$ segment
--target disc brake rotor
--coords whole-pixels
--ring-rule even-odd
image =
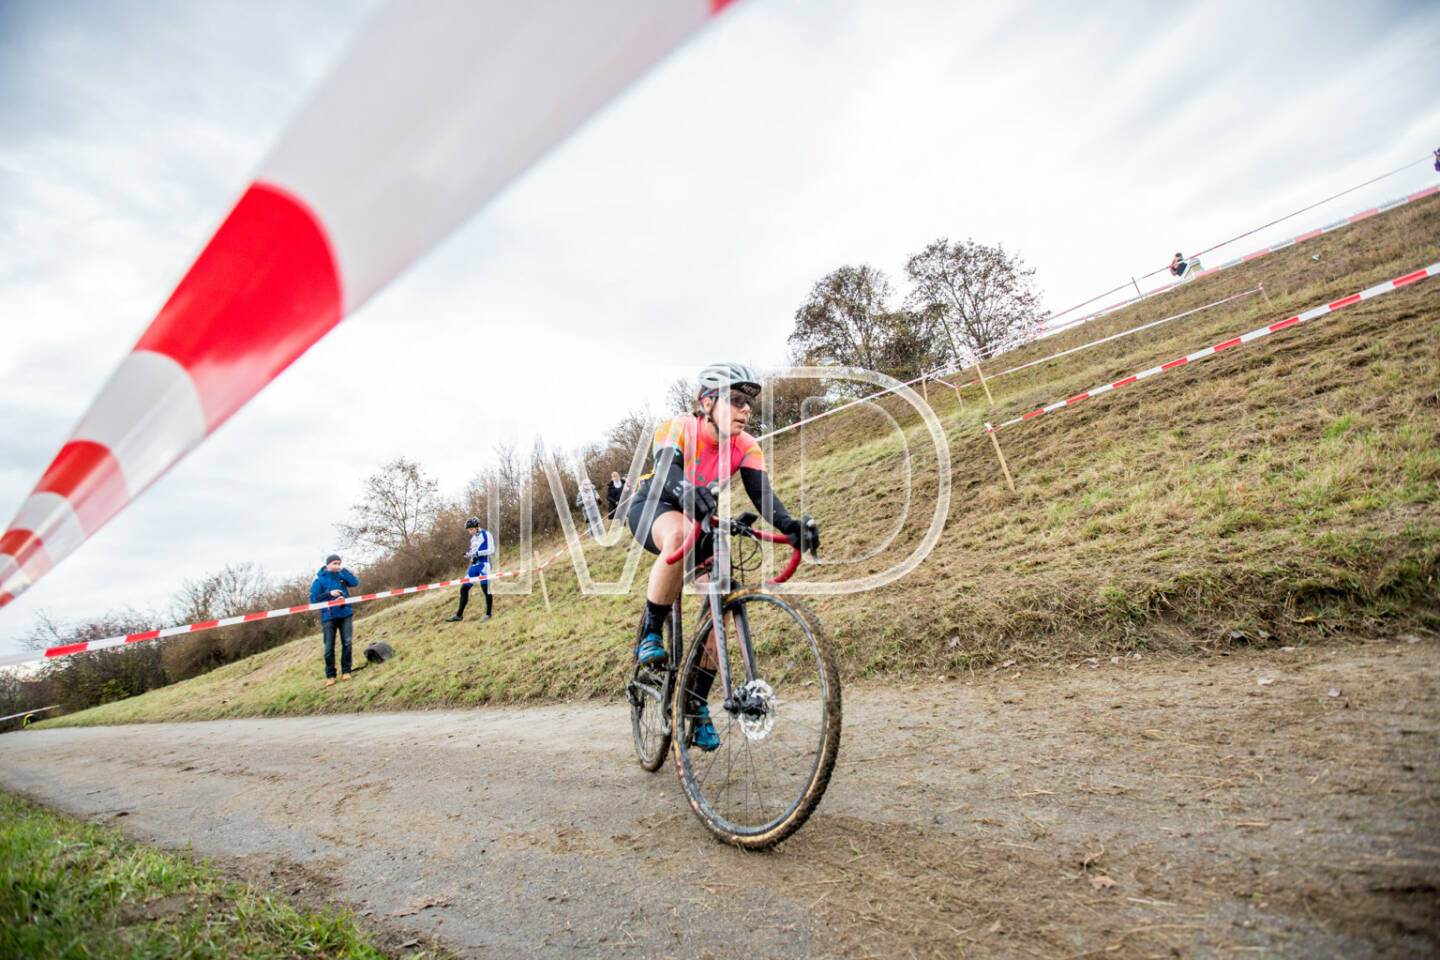
[[[765,681],[757,679],[747,682],[741,689],[742,699],[752,705],[752,709],[740,712],[736,718],[747,739],[754,741],[762,740],[769,734],[774,724],[776,700],[772,689]],[[763,706],[763,711],[756,709]]]

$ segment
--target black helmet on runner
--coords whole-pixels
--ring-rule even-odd
[[[465,528],[468,529],[476,528],[477,529],[481,527],[481,523],[478,517],[473,517],[468,518],[465,524]]]
[[[747,365],[735,362],[717,362],[709,365],[702,370],[698,377],[698,397],[715,396],[722,389],[734,389],[752,398],[759,396],[762,386],[759,376]]]

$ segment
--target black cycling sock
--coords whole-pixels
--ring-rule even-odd
[[[659,634],[663,637],[663,625],[665,621],[671,614],[672,609],[670,605],[656,603],[646,600],[646,606],[644,634],[654,633]]]
[[[694,680],[689,691],[692,699],[692,705],[695,710],[705,705],[717,675],[716,671],[707,669],[703,667],[698,667]]]
[[[488,580],[482,582],[481,586],[485,596],[486,606],[486,616],[490,616],[492,611],[493,597],[489,588]]]
[[[468,601],[468,597],[472,585],[468,583],[460,585],[460,594],[459,605],[457,610],[455,616],[462,616]]]

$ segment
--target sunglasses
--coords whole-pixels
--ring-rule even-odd
[[[728,394],[727,400],[732,407],[739,408],[751,408],[754,402],[753,398],[744,393],[737,391],[733,391]]]

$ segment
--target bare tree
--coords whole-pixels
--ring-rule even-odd
[[[694,409],[697,391],[696,382],[688,378],[679,378],[672,382],[667,391],[666,398],[666,410],[674,415],[683,415],[691,413]]]
[[[881,351],[882,360],[879,370],[905,381],[942,365],[954,354],[938,310],[901,309],[888,314],[887,335]]]
[[[983,357],[1007,341],[1026,334],[1038,324],[1039,294],[1033,283],[1034,270],[1025,266],[1020,256],[1007,254],[1002,246],[991,247],[969,239],[952,244],[943,236],[909,259],[905,270],[915,286],[906,303],[918,313],[932,313],[942,322],[957,356],[968,351]]]
[[[35,622],[29,633],[20,641],[23,645],[32,649],[43,649],[69,642],[65,634],[66,626],[47,611],[42,609],[36,612]]]
[[[173,614],[176,621],[182,623],[212,620],[252,612],[266,595],[272,592],[274,587],[259,565],[249,561],[226,565],[216,572],[197,579],[186,579],[172,600]]]
[[[890,311],[887,303],[892,294],[890,283],[880,270],[864,265],[859,267],[845,266],[834,271],[816,283],[808,297],[795,314],[795,328],[788,339],[797,362],[815,365],[830,363],[860,367],[869,370],[880,369],[890,321]]]
[[[825,382],[817,378],[787,378],[778,374],[767,378],[760,406],[760,411],[769,413],[770,419],[768,423],[752,420],[752,432],[768,431],[788,426],[799,421],[804,415],[807,400],[825,397],[828,392]]]
[[[383,466],[380,471],[367,479],[363,499],[350,508],[354,523],[337,524],[337,529],[345,542],[365,552],[396,554],[407,553],[415,548],[418,540],[432,525],[440,506],[437,481],[425,475],[418,463],[399,457]]]
[[[42,675],[50,695],[68,709],[78,709],[131,696],[165,684],[160,645],[148,642],[111,649],[73,654],[47,664]],[[156,616],[126,607],[87,622],[64,624],[42,613],[38,625],[24,642],[29,646],[42,647],[91,641],[152,630],[161,625]]]
[[[606,455],[612,463],[623,465],[612,468],[623,472],[627,469],[634,451],[638,446],[649,441],[656,426],[655,417],[647,410],[630,410],[610,430],[607,436]]]

